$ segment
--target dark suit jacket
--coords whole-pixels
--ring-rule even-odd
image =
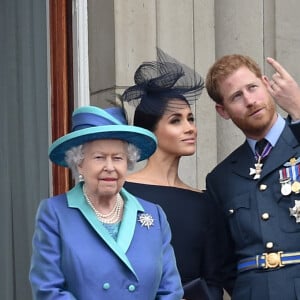
[[[276,145],[272,150],[264,164],[260,179],[255,180],[249,174],[249,168],[254,167],[255,159],[247,141],[238,148],[221,163],[207,176],[207,187],[211,197],[221,204],[231,237],[234,250],[231,257],[235,264],[241,259],[250,257],[267,252],[275,252],[279,251],[290,252],[300,251],[300,223],[296,223],[295,217],[291,216],[289,209],[295,205],[295,200],[300,200],[300,194],[292,193],[287,196],[282,195],[279,179],[279,170],[284,169],[283,165],[291,159],[300,157],[300,144],[287,124]],[[232,299],[248,300],[269,299],[286,299],[291,300],[300,298],[300,263],[273,270],[253,270],[240,273],[236,281]],[[266,221],[261,216],[265,213],[269,213],[269,217]],[[273,244],[271,248],[267,248],[267,242],[269,246]]]

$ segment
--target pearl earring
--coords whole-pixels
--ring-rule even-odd
[[[78,178],[79,182],[84,182],[84,178],[82,174],[79,174]]]

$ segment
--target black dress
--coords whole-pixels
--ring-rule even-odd
[[[166,213],[172,232],[172,243],[174,250],[180,275],[185,292],[184,298],[191,300],[222,299],[222,289],[219,276],[221,255],[218,240],[219,231],[215,212],[215,208],[209,200],[206,193],[197,192],[185,189],[172,187],[126,182],[124,188],[131,193],[136,196],[157,204],[161,206]]]

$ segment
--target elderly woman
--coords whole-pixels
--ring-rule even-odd
[[[37,212],[35,233],[33,239],[33,250],[30,277],[34,299],[60,299],[95,300],[101,299],[176,300],[181,299],[183,293],[172,248],[170,244],[171,234],[165,215],[160,207],[132,195],[123,188],[128,168],[133,166],[134,162],[147,158],[156,150],[156,140],[152,133],[139,127],[127,125],[121,109],[117,108],[104,109],[88,106],[77,109],[73,114],[73,131],[55,141],[49,149],[49,157],[56,164],[69,167],[78,180],[76,186],[67,193],[46,199],[42,201]]]

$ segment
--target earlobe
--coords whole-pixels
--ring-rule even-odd
[[[230,117],[225,109],[223,105],[219,104],[216,104],[215,107],[216,110],[219,115],[223,118],[227,120],[231,118]]]

